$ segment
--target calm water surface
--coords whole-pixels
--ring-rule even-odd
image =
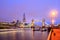
[[[0,40],[47,40],[48,32],[46,31],[43,32],[39,31],[32,31],[32,29],[30,28],[23,28],[25,29],[21,28],[13,31],[8,31],[0,32]]]

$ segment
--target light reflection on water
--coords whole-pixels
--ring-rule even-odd
[[[17,29],[17,31],[11,31],[4,33],[5,32],[0,33],[0,40],[47,40],[48,32],[47,31],[43,32],[39,31],[32,31],[29,27],[28,29],[26,28],[22,29],[24,28],[19,28],[21,29]]]

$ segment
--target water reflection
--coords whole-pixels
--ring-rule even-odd
[[[19,29],[15,30],[17,31],[13,31],[9,32],[11,31],[5,33],[3,32],[0,33],[0,40],[46,40],[48,35],[47,31],[45,32],[37,31],[33,31],[29,28],[30,29],[25,28],[21,28]]]

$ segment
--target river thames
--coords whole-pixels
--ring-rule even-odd
[[[0,40],[47,40],[48,34],[48,32],[46,31],[41,32],[43,31],[32,31],[32,29],[30,28],[19,28],[17,29],[10,30],[12,29],[8,30],[10,29],[8,29],[4,31],[4,30],[0,32]]]

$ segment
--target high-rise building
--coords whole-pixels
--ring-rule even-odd
[[[26,21],[25,12],[23,15],[23,21],[25,24]]]

